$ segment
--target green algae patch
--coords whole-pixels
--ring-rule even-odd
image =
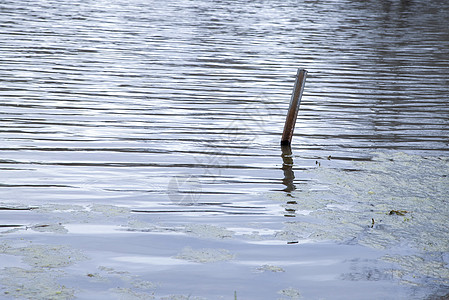
[[[31,244],[23,247],[16,247],[4,245],[0,249],[0,254],[5,254],[19,256],[21,257],[23,262],[34,268],[58,268],[65,267],[87,258],[79,251],[66,246],[56,245],[37,245]]]
[[[232,260],[235,256],[232,253],[225,249],[211,249],[207,248],[201,249],[193,249],[189,247],[185,247],[175,258],[197,263],[211,263],[215,262]]]
[[[394,256],[387,256],[382,259],[399,267],[393,273],[402,283],[415,284],[432,277],[433,282],[447,285],[449,278],[448,266],[441,254],[449,252],[449,228],[447,224],[449,212],[449,157],[426,157],[401,153],[386,154],[378,153],[373,156],[372,160],[353,162],[351,168],[331,168],[331,163],[302,172],[314,180],[289,194],[273,193],[268,195],[273,201],[280,202],[290,216],[282,229],[275,234],[275,238],[291,243],[306,241],[330,241],[346,244],[357,244],[376,249],[396,252]],[[415,256],[407,255],[415,252]]]
[[[13,267],[3,268],[0,277],[1,290],[5,297],[9,297],[23,299],[73,299],[75,291],[74,290],[58,283],[58,279],[65,275],[62,268],[73,264],[87,258],[79,251],[66,246],[56,245],[36,245],[32,243],[23,242],[19,245],[12,245],[4,241],[0,246],[0,254],[17,256],[21,258],[22,262],[28,266],[27,268],[17,267]]]
[[[303,190],[292,192],[293,202],[291,197],[278,193],[269,194],[270,199],[281,202],[291,211],[296,212],[295,218],[285,223],[284,230],[277,233],[277,238],[288,240],[310,239],[357,243],[371,247],[385,249],[402,243],[410,244],[419,251],[449,251],[449,232],[447,222],[449,211],[449,157],[424,157],[402,153],[389,154],[376,154],[370,162],[354,162],[354,170],[338,169],[322,167],[306,171],[311,177],[318,178],[322,185],[318,188],[313,186],[302,186]]]
[[[256,271],[259,272],[269,272],[278,273],[285,272],[285,270],[281,267],[278,266],[266,264],[256,268]]]
[[[382,260],[392,263],[400,268],[396,270],[395,275],[405,283],[412,282],[413,278],[417,276],[422,276],[436,279],[442,281],[445,285],[449,285],[449,269],[446,264],[441,258],[435,257],[424,257],[416,255],[387,255],[383,257],[382,256]]]
[[[94,204],[89,207],[92,212],[99,213],[106,217],[126,216],[130,214],[131,210],[127,208],[111,205],[98,204]]]
[[[296,289],[289,287],[289,288],[278,291],[278,295],[279,294],[283,296],[282,300],[287,299],[292,299],[290,300],[296,299],[302,299],[302,297],[300,291]]]
[[[57,300],[70,299],[74,299],[74,290],[63,285],[59,284],[55,281],[57,274],[43,273],[41,270],[35,269],[30,270],[16,267],[12,268],[6,268],[2,270],[2,277],[0,281],[3,287],[2,290],[4,296],[21,299],[52,299]]]
[[[127,226],[123,226],[125,231],[140,232],[159,232],[181,234],[186,234],[197,238],[204,239],[221,240],[226,239],[233,238],[235,233],[232,231],[224,227],[208,224],[204,224],[194,223],[175,227],[171,226],[165,226],[150,224],[146,222],[142,222],[137,220],[130,220]]]
[[[107,222],[115,221],[122,218],[127,218],[131,216],[131,210],[125,207],[103,204],[76,205],[60,204],[45,204],[35,209],[36,212],[50,216],[52,218],[64,223],[76,222],[77,223],[84,223],[97,222],[100,220]]]
[[[112,292],[116,294],[119,298],[119,299],[140,300],[151,299],[155,299],[154,294],[155,293],[149,293],[136,291],[130,288],[124,288],[118,287],[120,288],[115,288],[111,289]]]
[[[152,282],[140,279],[139,276],[131,274],[130,272],[118,270],[114,268],[105,266],[98,266],[98,272],[93,273],[89,273],[86,275],[90,280],[92,282],[96,284],[101,284],[109,287],[112,282],[117,286],[113,288],[104,288],[117,297],[113,299],[154,299],[155,291],[159,286],[159,284]]]
[[[197,297],[189,295],[168,295],[170,296],[165,296],[160,298],[160,300],[206,300],[206,298],[201,297]]]
[[[188,224],[190,225],[186,225],[185,230],[186,233],[200,238],[211,239],[222,239],[229,238],[233,237],[234,233],[234,232],[222,227],[213,225],[205,224]]]
[[[55,223],[57,224],[38,224],[31,227],[32,230],[39,232],[54,233],[61,234],[65,234],[69,231],[60,223]]]

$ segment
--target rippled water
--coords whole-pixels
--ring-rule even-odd
[[[145,299],[175,296],[234,299],[267,299],[303,297],[307,299],[385,299],[438,297],[449,293],[447,216],[449,123],[449,4],[445,1],[210,1],[54,1],[36,0],[16,2],[0,0],[0,225],[3,229],[0,262],[5,276],[1,282],[4,297],[104,299],[114,297]],[[291,149],[281,150],[279,143],[297,68],[303,67],[309,71]],[[66,264],[43,264],[54,244],[61,248],[50,256],[69,261],[68,257],[80,258]]]

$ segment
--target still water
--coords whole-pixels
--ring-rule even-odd
[[[331,1],[305,0],[289,1],[121,0],[93,1],[0,0],[0,299],[439,299],[449,294],[449,229],[447,225],[449,184],[449,2],[416,0]],[[309,71],[291,149],[281,149],[279,144],[296,72],[299,66]]]

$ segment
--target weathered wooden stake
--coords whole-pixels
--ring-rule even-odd
[[[290,145],[293,135],[295,125],[298,113],[301,98],[303,93],[307,72],[305,69],[299,68],[297,72],[296,79],[292,95],[288,113],[286,119],[283,133],[281,141],[281,145]]]

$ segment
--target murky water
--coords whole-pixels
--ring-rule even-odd
[[[60,299],[299,299],[432,299],[449,294],[449,238],[447,225],[449,184],[449,26],[449,3],[445,1],[200,1],[56,1],[34,0],[17,2],[0,0],[0,243],[1,293],[3,298]],[[281,149],[279,144],[297,67],[309,70],[292,149]]]

